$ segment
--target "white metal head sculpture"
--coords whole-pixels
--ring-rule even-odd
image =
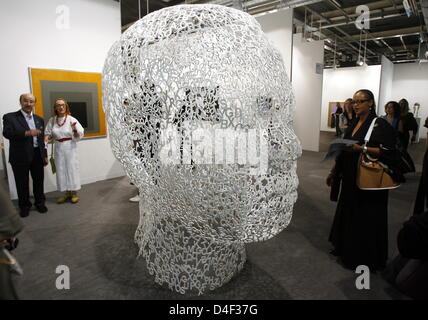
[[[135,239],[156,281],[182,293],[195,291],[200,294],[221,286],[243,267],[246,260],[244,243],[269,239],[285,228],[290,221],[297,194],[296,158],[301,155],[301,148],[292,128],[294,99],[281,56],[271,45],[255,19],[246,13],[228,7],[213,5],[181,5],[166,8],[149,14],[129,28],[110,50],[103,71],[103,101],[113,153],[123,165],[127,174],[139,188],[144,201],[140,202],[140,223],[136,232]]]

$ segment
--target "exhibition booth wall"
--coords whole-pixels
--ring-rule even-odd
[[[2,74],[0,81],[3,101],[0,107],[0,116],[19,109],[18,97],[20,93],[31,91],[28,67],[100,73],[109,48],[120,36],[120,8],[118,2],[98,0],[89,1],[81,0],[41,0],[36,2],[29,0],[17,2],[1,2],[0,7],[0,27],[3,33],[9,35],[0,42]],[[404,97],[409,100],[411,108],[415,102],[421,103],[419,117],[423,119],[428,115],[428,64],[406,64],[394,65],[386,58],[382,56],[382,65],[332,69],[326,69],[321,73],[316,73],[316,63],[323,63],[324,45],[323,41],[304,42],[301,34],[292,35],[293,9],[288,9],[255,17],[263,30],[282,55],[289,78],[291,79],[296,100],[294,127],[304,150],[319,151],[319,131],[334,131],[328,124],[329,103],[342,102],[357,90],[363,88],[372,90],[378,102],[378,114],[384,114],[383,105],[391,99],[398,100]],[[82,184],[108,179],[124,175],[123,169],[113,156],[108,137],[82,140],[78,145],[79,150],[80,170]],[[47,192],[56,190],[55,176],[46,168],[45,188]],[[7,165],[11,194],[12,198],[17,198],[11,166]],[[4,138],[6,159],[8,159],[8,140]],[[427,131],[419,130],[419,136],[424,137]],[[3,165],[0,159],[0,171]]]
[[[328,116],[330,112],[329,104],[336,101],[343,102],[346,98],[351,97],[354,92],[359,89],[365,88],[372,90],[377,100],[377,112],[379,116],[384,115],[385,113],[384,107],[387,102],[392,100],[397,102],[404,97],[409,101],[410,112],[414,112],[413,107],[415,102],[421,103],[419,111],[415,116],[420,119],[421,124],[419,132],[419,138],[426,138],[426,131],[423,127],[424,120],[428,115],[428,63],[414,63],[394,64],[386,58],[382,57],[382,65],[334,69],[324,69],[321,122],[321,131],[336,131],[329,127]]]
[[[101,0],[41,0],[37,1],[27,0],[19,1],[2,1],[0,5],[0,28],[7,37],[3,37],[0,43],[0,49],[2,53],[0,86],[2,101],[0,108],[0,115],[19,110],[19,94],[31,91],[28,67],[34,68],[55,69],[101,73],[105,58],[110,47],[121,36],[120,7],[118,2]],[[78,143],[81,181],[84,184],[124,175],[123,169],[113,156],[110,147],[109,139],[105,136],[94,139],[87,139]],[[57,190],[55,177],[47,166],[45,170],[45,192]],[[16,190],[11,166],[7,164],[9,183],[12,198],[16,198]],[[8,159],[9,140],[4,139],[5,145],[6,159]]]
[[[302,34],[295,34],[293,40],[292,83],[296,101],[296,107],[294,119],[294,128],[304,150],[319,151],[321,103],[322,91],[323,75],[322,65],[318,71],[316,68],[317,64],[322,64],[324,59],[324,41],[317,41],[307,42],[302,36]]]
[[[263,14],[255,17],[260,24],[264,33],[265,33],[274,46],[278,49],[281,54],[283,58],[287,74],[289,78],[291,78],[292,66],[292,54],[293,36],[292,32],[293,28],[293,9],[286,9],[284,10],[280,10],[274,13]]]
[[[316,63],[323,64],[324,46],[324,42],[320,41],[308,42],[303,39],[302,34],[292,34],[293,18],[293,9],[287,9],[285,10],[280,10],[274,13],[264,14],[256,17],[266,35],[272,43],[280,52],[283,58],[289,79],[291,80],[296,101],[294,121],[293,126],[304,150],[319,151],[319,139],[322,89],[322,70],[320,74],[316,74]]]
[[[379,98],[377,104],[377,110],[378,115],[384,115],[384,107],[387,102],[391,100],[392,92],[393,79],[394,69],[394,64],[388,59],[384,56],[382,56],[381,61],[381,72],[380,87]]]
[[[428,63],[408,63],[404,64],[395,64],[392,85],[391,100],[399,101],[400,99],[405,98],[409,101],[410,112],[413,112],[413,106],[415,102],[420,102],[420,107],[418,116],[421,120],[421,125],[419,131],[419,137],[425,139],[427,136],[427,132],[423,125],[425,119],[428,115]]]
[[[380,85],[381,72],[382,68],[381,65],[375,65],[373,66],[368,66],[344,68],[332,69],[325,69],[323,79],[321,122],[321,131],[335,131],[335,129],[329,126],[329,114],[334,111],[330,106],[335,106],[336,102],[344,102],[347,98],[351,98],[356,91],[360,89],[368,89],[372,91],[377,101],[378,101]]]

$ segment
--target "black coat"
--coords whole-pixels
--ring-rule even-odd
[[[407,258],[415,259],[419,259],[423,260],[428,261],[428,211],[412,216],[408,221],[404,222],[403,228],[399,232],[397,239],[397,243],[399,251],[401,255]]]
[[[10,140],[9,159],[10,165],[27,165],[31,163],[34,157],[33,136],[25,136],[25,131],[30,130],[30,129],[20,109],[19,111],[10,113],[3,116],[3,136]],[[37,136],[38,145],[42,158],[47,158],[47,151],[45,147],[44,138],[45,125],[43,118],[33,114],[36,129],[41,130],[41,134]]]
[[[338,156],[336,160],[335,174],[342,178],[339,199],[329,239],[334,246],[336,255],[340,256],[343,263],[346,267],[354,270],[359,265],[366,265],[372,270],[379,270],[385,266],[388,256],[388,190],[375,191],[358,189],[356,181],[360,153],[343,151]],[[381,153],[379,159],[389,166],[393,166],[391,159],[394,153],[395,141],[394,130],[386,120],[378,118],[367,146],[381,148]],[[365,136],[375,115],[370,115],[365,122],[356,133],[351,134],[357,123],[356,119],[346,130],[344,138],[356,140],[363,144]]]

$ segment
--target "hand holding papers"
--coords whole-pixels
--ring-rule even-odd
[[[346,139],[336,139],[331,142],[331,143],[326,155],[323,160],[331,159],[332,158],[340,151],[344,149],[353,145],[354,144],[360,142],[356,140]]]

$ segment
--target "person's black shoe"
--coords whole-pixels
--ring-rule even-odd
[[[44,205],[36,205],[36,208],[39,213],[46,213],[48,210],[46,206]]]
[[[20,212],[19,213],[22,218],[23,216],[23,218],[28,216],[29,214],[29,208],[20,208]]]

